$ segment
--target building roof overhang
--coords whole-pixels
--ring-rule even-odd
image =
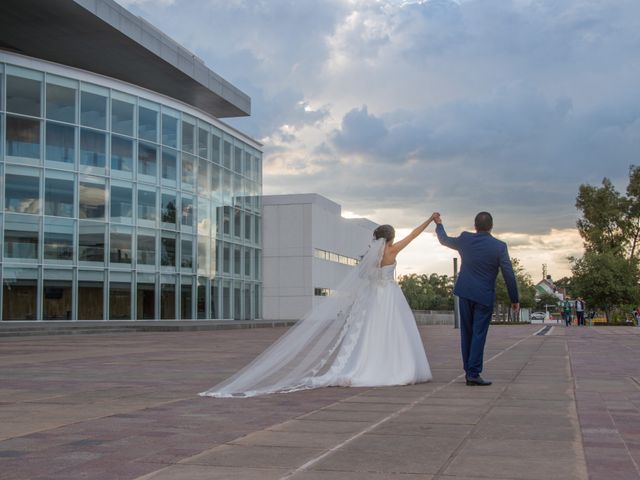
[[[112,0],[3,0],[0,4],[0,48],[33,57],[97,73],[133,84],[179,100],[218,118],[246,116],[251,114],[251,102],[250,97],[205,66],[203,61],[143,19],[134,15]]]

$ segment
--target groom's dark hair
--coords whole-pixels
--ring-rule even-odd
[[[477,231],[482,232],[490,232],[493,227],[493,219],[490,213],[486,212],[481,212],[476,215],[475,220],[475,227]]]

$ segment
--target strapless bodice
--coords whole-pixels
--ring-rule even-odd
[[[378,271],[379,277],[379,282],[384,283],[395,282],[395,275],[396,263],[384,266],[381,266]]]

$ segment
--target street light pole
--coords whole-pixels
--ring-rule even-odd
[[[459,329],[460,325],[459,298],[454,295],[454,329]],[[458,258],[454,256],[453,261],[453,275],[454,287],[457,280],[458,270]]]

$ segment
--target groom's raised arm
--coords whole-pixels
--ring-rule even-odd
[[[436,227],[436,232],[438,239],[441,244],[450,248],[458,250],[459,246],[459,237],[450,237],[447,235],[443,225],[439,217],[435,220],[437,224]]]

